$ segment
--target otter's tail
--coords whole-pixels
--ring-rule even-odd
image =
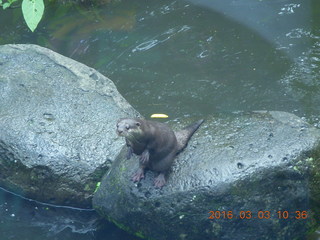
[[[188,126],[177,132],[175,132],[176,137],[178,142],[178,153],[182,151],[187,145],[189,140],[192,136],[194,133],[200,126],[204,121],[205,120],[201,119],[196,122],[193,123]]]

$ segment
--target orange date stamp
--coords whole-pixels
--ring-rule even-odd
[[[257,212],[247,211],[240,211],[236,212],[232,211],[209,211],[209,214],[208,219],[268,219],[272,218],[285,219],[307,219],[308,217],[308,212],[306,211],[288,211],[284,210],[272,212],[273,211],[262,211],[262,210]]]

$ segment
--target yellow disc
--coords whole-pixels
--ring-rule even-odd
[[[168,118],[168,115],[164,114],[153,114],[152,113],[151,118]]]

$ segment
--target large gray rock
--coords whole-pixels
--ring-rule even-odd
[[[137,114],[118,92],[113,82],[93,69],[68,58],[62,56],[47,49],[31,45],[6,45],[0,47],[0,185],[15,192],[40,201],[80,207],[90,207],[92,195],[101,177],[118,154],[122,146],[122,141],[116,135],[114,127],[117,119],[124,116],[133,116]]]
[[[222,115],[209,117],[192,138],[188,146],[177,158],[170,174],[166,185],[160,190],[154,188],[153,183],[154,174],[149,171],[144,179],[136,185],[129,179],[138,167],[138,159],[125,160],[125,150],[118,156],[111,169],[106,175],[93,199],[93,204],[96,210],[102,215],[119,226],[141,236],[156,240],[174,239],[178,240],[215,239],[304,239],[306,231],[307,222],[310,218],[310,211],[307,218],[304,211],[309,211],[308,171],[314,160],[320,156],[314,156],[319,146],[320,132],[299,118],[292,114],[281,112],[256,112],[244,114]]]

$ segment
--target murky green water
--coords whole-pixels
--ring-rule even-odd
[[[320,96],[320,0],[241,0],[237,1],[203,0],[178,1],[168,0],[155,1],[145,0],[124,0],[105,3],[98,7],[71,7],[52,4],[47,8],[44,18],[34,34],[28,31],[21,17],[20,9],[0,11],[1,29],[0,44],[13,43],[33,43],[41,45],[93,67],[114,81],[119,90],[136,109],[147,117],[154,113],[166,113],[172,119],[189,115],[196,115],[201,117],[218,112],[261,110],[279,110],[291,112],[307,119],[311,123],[319,127]],[[1,227],[8,232],[17,224],[9,216]],[[32,240],[33,230],[25,230]],[[71,239],[78,239],[77,235],[71,235]],[[94,235],[93,239],[104,239]],[[93,236],[81,235],[88,239]]]
[[[17,196],[7,192],[0,188],[0,226],[1,240],[107,240],[116,240],[120,239],[127,240],[138,240],[138,238],[130,235],[119,229],[114,225],[100,220],[98,215],[93,210],[89,210],[55,206],[44,204],[30,200],[21,198]]]
[[[141,1],[126,0],[107,3],[97,8],[70,7],[51,5],[35,34],[29,32],[21,18],[20,9],[1,12],[2,18],[11,25],[2,25],[0,43],[33,43],[40,44],[95,68],[113,80],[120,91],[135,108],[146,116],[156,112],[163,112],[174,118],[189,114],[205,115],[211,113],[226,111],[253,110],[282,110],[296,113],[314,121],[319,112],[319,74],[320,16],[318,0],[294,1],[277,0],[259,1],[249,0],[224,2],[204,0],[184,1]]]

